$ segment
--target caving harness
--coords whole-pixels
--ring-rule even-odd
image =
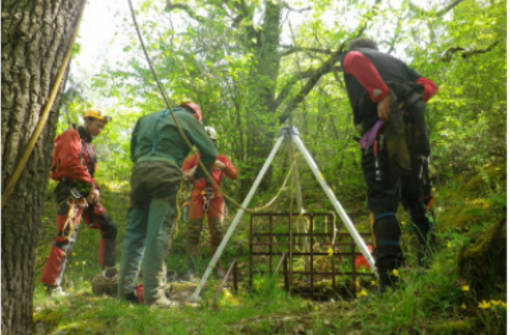
[[[59,206],[66,202],[69,207],[67,214],[67,218],[63,228],[62,234],[69,225],[69,232],[66,237],[70,238],[74,229],[72,222],[76,215],[76,213],[79,208],[83,208],[88,210],[89,218],[89,225],[91,228],[94,224],[94,205],[88,203],[87,198],[90,190],[88,186],[79,180],[72,181],[67,178],[63,178],[56,187],[54,191]],[[79,159],[82,165],[86,167],[89,174],[93,177],[95,170],[96,156],[89,142],[86,141],[82,129],[76,129],[75,124],[71,127],[78,131],[80,137],[81,151],[80,149]],[[60,159],[57,159],[55,164],[51,170],[56,171],[59,169]],[[85,159],[85,149],[89,158],[88,165]]]
[[[203,208],[206,213],[210,211],[211,209],[217,212],[223,216],[226,216],[228,212],[226,204],[222,196],[222,200],[225,205],[225,212],[221,211],[220,209],[215,206],[212,206],[211,202],[215,196],[214,191],[213,193],[212,185],[209,179],[205,177],[205,182],[206,186],[204,190],[201,193],[204,203]]]

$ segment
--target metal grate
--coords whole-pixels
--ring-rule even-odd
[[[308,213],[300,215],[296,213],[291,215],[287,213],[257,213],[251,215],[249,244],[249,284],[253,286],[253,278],[255,269],[262,274],[268,274],[279,273],[282,266],[285,283],[285,289],[291,293],[296,275],[308,278],[309,295],[314,297],[317,278],[331,278],[333,290],[335,289],[337,276],[349,277],[356,283],[357,277],[366,276],[374,277],[374,273],[365,273],[358,271],[355,265],[355,258],[361,254],[356,251],[356,246],[349,233],[335,233],[335,213],[328,213]],[[340,265],[344,259],[351,260],[350,272],[343,270]],[[308,231],[304,233],[300,227],[300,222],[303,218],[308,222]],[[300,258],[304,259],[304,270],[295,269],[295,265],[299,262]],[[371,233],[360,233],[366,243],[370,243]],[[278,270],[274,271],[274,256],[278,264]],[[260,270],[261,265],[267,264],[267,270]],[[325,267],[326,261],[330,265]],[[257,262],[257,270],[254,263]]]

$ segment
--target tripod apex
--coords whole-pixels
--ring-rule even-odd
[[[278,137],[284,136],[288,136],[295,135],[300,136],[299,132],[297,128],[292,126],[286,126],[282,128],[281,128],[278,134]]]

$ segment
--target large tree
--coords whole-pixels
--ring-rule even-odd
[[[72,38],[84,0],[4,0],[2,4],[2,109],[1,131],[2,194],[12,177],[18,163],[24,153],[38,123],[64,59],[65,54],[71,44]],[[51,162],[52,144],[54,137],[64,79],[61,84],[46,125],[12,193],[2,208],[2,253],[1,257],[2,281],[2,334],[28,334],[32,332],[32,325],[35,255],[41,221],[41,209],[44,201]]]

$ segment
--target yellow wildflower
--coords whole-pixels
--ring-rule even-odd
[[[222,293],[218,302],[218,305],[221,306],[229,305],[234,306],[238,306],[239,304],[239,302],[236,297],[232,295],[228,289],[224,288],[223,287]]]
[[[76,256],[76,253],[74,252],[73,251],[72,256]]]
[[[504,301],[500,300],[494,301],[496,300],[491,300],[490,303],[495,306],[500,306],[506,308],[506,303]]]
[[[332,257],[334,253],[334,252],[332,248],[328,248],[327,253],[328,253],[328,257]]]
[[[404,221],[402,221],[401,224],[404,225],[407,223]]]
[[[79,264],[79,262],[75,262],[75,265],[78,266]]]
[[[468,292],[470,290],[470,286],[469,285],[465,285],[463,286],[462,287],[462,291]]]
[[[447,248],[452,248],[452,243],[450,242],[448,242],[447,246],[449,247]]]
[[[467,306],[464,304],[462,304],[461,307],[463,309],[467,309]]]
[[[479,303],[478,307],[482,309],[486,309],[491,307],[491,304],[488,302],[484,300],[480,303]]]
[[[376,285],[376,282],[375,281],[371,281],[371,285],[374,286]]]
[[[399,275],[399,271],[397,269],[393,269],[393,272],[392,272],[395,277],[398,277]]]
[[[363,288],[362,291],[357,294],[358,299],[359,298],[363,296],[367,296],[368,294]]]

